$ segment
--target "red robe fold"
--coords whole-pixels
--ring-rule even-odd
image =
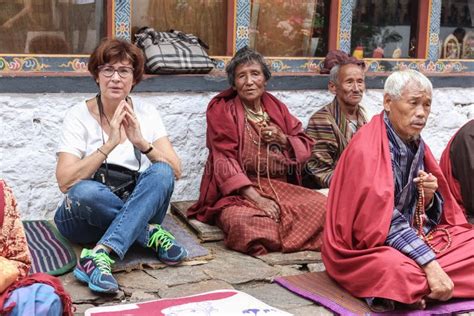
[[[457,134],[457,131],[450,140],[442,154],[440,161],[440,166],[449,186],[451,193],[458,203],[463,210],[464,213],[466,213],[463,203],[460,185],[458,181],[455,178],[453,174],[452,165],[450,157],[450,153],[451,145],[454,139]]]
[[[389,229],[394,206],[394,184],[388,140],[382,113],[376,116],[355,135],[341,157],[336,168],[329,195],[322,253],[325,266],[329,275],[353,295],[359,297],[377,297],[389,299],[408,304],[416,302],[429,293],[429,287],[423,270],[411,259],[394,248],[384,245]],[[451,194],[446,181],[429,148],[426,146],[424,161],[426,171],[431,173],[438,179],[439,191],[445,201],[440,226],[449,230],[453,238],[453,244],[448,250],[437,256],[437,260],[454,282],[454,297],[474,297],[474,231],[467,223],[461,209]],[[435,234],[433,242],[438,249],[444,246],[443,234]]]
[[[207,133],[206,142],[209,153],[202,178],[200,189],[200,196],[198,202],[188,209],[188,216],[195,217],[199,220],[213,224],[217,213],[225,207],[232,205],[242,205],[242,200],[238,197],[230,195],[235,191],[241,188],[252,184],[243,170],[242,157],[241,157],[244,133],[244,111],[239,98],[234,90],[229,88],[213,98],[209,104],[206,114],[207,122]],[[296,170],[296,183],[301,185],[301,169],[304,163],[310,156],[312,147],[314,143],[312,139],[304,133],[301,122],[290,114],[285,104],[281,102],[269,93],[265,92],[262,96],[262,102],[272,122],[279,126],[287,136],[289,142],[288,161],[294,165]]]

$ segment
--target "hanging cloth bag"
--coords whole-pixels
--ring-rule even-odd
[[[199,73],[209,73],[215,66],[215,61],[209,57],[206,51],[209,47],[197,37],[193,35],[174,30],[167,32],[156,32],[153,28],[145,27],[138,30],[136,36],[135,44],[143,50],[146,58],[146,72],[154,74],[176,74]]]

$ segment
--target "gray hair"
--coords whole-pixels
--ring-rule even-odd
[[[338,64],[334,66],[333,66],[330,71],[329,76],[329,81],[335,83],[333,84],[338,84],[339,71],[341,66]]]
[[[394,100],[399,100],[405,87],[410,83],[417,84],[421,86],[428,93],[432,94],[433,86],[429,79],[424,75],[418,71],[409,69],[410,70],[397,71],[392,73],[386,80],[384,87],[384,94],[389,94]]]
[[[249,48],[246,46],[240,49],[239,49],[226,67],[226,71],[228,79],[229,84],[233,87],[235,86],[235,72],[237,67],[242,64],[247,64],[256,63],[260,65],[267,82],[271,77],[271,72],[269,68],[265,62],[263,55],[262,55],[256,51]]]
[[[338,64],[334,65],[331,69],[329,73],[329,81],[332,82],[337,85],[339,84],[339,75],[341,68],[342,67],[348,65],[353,65],[358,66],[364,73],[365,65],[366,64],[362,64],[354,62],[346,62],[348,63]]]

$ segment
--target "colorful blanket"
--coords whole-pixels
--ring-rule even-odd
[[[60,275],[69,272],[76,265],[76,256],[70,244],[59,232],[55,226],[47,221],[41,220],[37,221],[23,221],[26,236],[29,249],[31,254],[32,264],[30,271],[30,274],[42,272],[52,275]]]

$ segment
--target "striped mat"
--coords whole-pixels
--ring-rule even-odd
[[[32,265],[30,271],[31,274],[41,272],[53,275],[60,275],[68,272],[76,265],[76,256],[69,242],[62,236],[54,225],[47,221],[39,220],[41,221],[23,221],[27,240],[32,259]]]
[[[274,281],[283,287],[301,296],[327,308],[335,313],[339,315],[407,315],[413,316],[417,315],[448,315],[461,312],[474,310],[474,300],[451,300],[448,302],[428,304],[426,310],[398,310],[388,313],[375,313],[371,311],[365,301],[354,297],[342,288],[336,283],[324,272],[312,272],[292,276],[278,277]]]

